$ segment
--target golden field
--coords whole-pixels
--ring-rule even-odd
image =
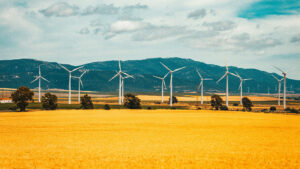
[[[132,169],[137,168],[240,168],[296,168],[300,166],[300,115],[294,115],[236,112],[177,110],[112,110],[108,111],[102,110],[60,110],[56,111],[40,111],[21,113],[0,113],[0,168],[128,168]]]

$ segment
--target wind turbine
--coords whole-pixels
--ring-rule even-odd
[[[240,92],[240,105],[242,105],[243,90],[243,83],[244,81],[253,80],[251,79],[243,79],[236,71],[235,73],[237,74],[231,74],[239,78],[240,82],[239,88]]]
[[[80,86],[84,87],[83,86],[83,84],[81,79],[83,76],[87,71],[84,71],[81,75],[77,77],[78,76],[73,76],[73,78],[78,79],[78,102],[80,102],[80,95],[81,97],[80,92]]]
[[[213,80],[209,78],[203,78],[199,71],[198,70],[197,68],[196,70],[197,72],[201,80],[201,81],[198,87],[198,91],[201,87],[201,104],[203,104],[203,97],[204,85],[204,81],[209,80]]]
[[[37,78],[30,83],[32,83],[38,80],[39,80],[39,84],[38,91],[39,95],[38,96],[39,102],[41,102],[41,79],[47,81],[49,84],[49,81],[43,77],[42,78],[40,67],[42,65],[39,65],[39,75],[38,76],[34,76]]]
[[[163,103],[164,91],[164,87],[166,90],[165,78],[168,76],[169,72],[163,77],[153,76],[154,77],[158,79],[162,80],[162,87],[161,85],[162,90],[161,88],[162,96],[161,95],[162,99],[161,103]]]
[[[160,63],[169,71],[170,75],[170,105],[172,108],[172,104],[173,98],[171,97],[173,97],[172,93],[173,95],[172,91],[173,93],[173,84],[172,83],[173,73],[180,70],[185,68],[185,66],[174,70],[173,71],[170,69],[165,65],[161,62]]]
[[[283,79],[284,81],[284,85],[283,100],[283,108],[286,109],[286,78],[287,72],[285,72],[279,68],[275,66],[274,66],[277,70],[281,71],[284,77]]]
[[[121,86],[122,90],[121,97],[122,97],[121,101],[123,104],[124,94],[124,80],[128,78],[133,78],[133,76],[127,76],[123,77],[122,75],[121,79],[122,77],[122,85]]]
[[[71,80],[72,76],[71,73],[83,67],[84,66],[81,66],[72,70],[67,69],[67,68],[60,64],[58,65],[60,66],[68,72],[69,72],[69,101],[68,101],[70,105],[71,103]]]
[[[117,77],[118,75],[119,77],[119,105],[121,105],[122,99],[122,74],[123,74],[125,75],[133,78],[132,76],[124,72],[122,72],[120,60],[119,58],[119,71],[108,81],[110,81]]]
[[[229,71],[227,64],[225,65],[226,66],[226,70],[225,74],[216,82],[219,83],[226,75],[226,105],[228,108],[229,104],[228,96],[229,92],[228,94],[229,91],[228,80],[228,75],[230,74],[234,76],[236,75],[230,72]]]
[[[281,103],[280,101],[281,89],[281,82],[283,79],[284,78],[280,79],[279,79],[272,74],[273,77],[277,80],[278,84],[278,105],[282,104]]]

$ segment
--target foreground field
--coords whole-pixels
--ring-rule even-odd
[[[0,168],[134,168],[296,168],[300,166],[300,116],[295,115],[231,112],[176,110],[112,110],[108,111],[100,110],[72,110],[64,111],[41,111],[22,113],[0,113]]]

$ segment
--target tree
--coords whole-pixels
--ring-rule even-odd
[[[86,109],[93,109],[94,108],[93,103],[91,97],[86,94],[82,97],[81,98],[81,107],[79,108]]]
[[[178,103],[178,100],[176,96],[172,96],[172,101],[173,105],[174,103]],[[169,104],[170,102],[170,97],[169,99]]]
[[[109,105],[107,104],[105,104],[104,107],[105,110],[110,110],[111,109]]]
[[[242,101],[243,105],[243,106],[247,111],[251,111],[253,106],[252,101],[247,97],[243,97]]]
[[[211,106],[214,108],[216,109],[214,110],[218,110],[222,108],[222,102],[223,102],[222,98],[218,95],[215,95],[211,96]]]
[[[129,93],[125,95],[125,97],[124,106],[129,109],[141,109],[141,103],[140,105],[141,100],[139,98],[132,94]]]
[[[26,108],[28,105],[28,101],[32,101],[33,99],[34,94],[28,87],[22,86],[20,87],[19,87],[16,91],[11,94],[12,101],[16,104],[16,107],[20,109],[21,112],[26,110]]]
[[[47,93],[43,96],[42,97],[42,105],[44,109],[49,110],[55,110],[57,107],[57,96],[55,95],[50,94],[52,93]]]

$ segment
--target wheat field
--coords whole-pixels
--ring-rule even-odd
[[[40,111],[21,113],[0,113],[0,168],[128,168],[132,169],[137,168],[240,168],[296,168],[300,166],[300,116],[294,115],[235,112],[179,110],[112,110],[108,111],[102,110],[60,110],[56,111]]]

